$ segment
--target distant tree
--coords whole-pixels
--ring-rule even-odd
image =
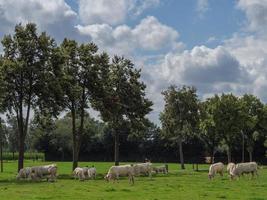
[[[65,39],[64,40],[61,45],[61,49],[64,61],[63,64],[63,75],[61,79],[61,85],[64,92],[64,99],[63,106],[71,112],[72,124],[72,138],[73,142],[72,146],[73,150],[73,164],[72,168],[75,169],[78,165],[79,153],[81,144],[82,136],[84,133],[84,127],[85,109],[89,108],[89,98],[92,92],[97,85],[96,80],[97,65],[95,65],[95,55],[98,49],[96,45],[92,43],[78,45],[77,41]],[[77,126],[76,119],[79,118],[80,120]]]
[[[146,121],[145,117],[151,110],[152,102],[145,97],[145,89],[146,87],[144,83],[140,81],[141,74],[141,70],[135,69],[133,63],[129,60],[122,57],[115,56],[112,60],[112,63],[109,63],[109,57],[105,54],[101,54],[97,59],[97,64],[99,67],[98,82],[98,88],[92,97],[92,105],[96,110],[100,111],[103,121],[107,122],[109,126],[112,130],[114,135],[114,155],[115,165],[119,165],[119,146],[120,140],[119,138],[120,134],[130,134],[137,133],[146,127]]]
[[[15,116],[9,115],[8,114],[7,121],[7,133],[8,145],[8,149],[13,155],[13,159],[15,158],[14,153],[18,151],[18,143],[19,145],[18,138],[18,126],[17,121]]]
[[[214,111],[219,101],[219,97],[216,95],[213,97],[208,99],[200,104],[200,120],[199,129],[200,127],[199,135],[200,139],[204,142],[206,148],[211,158],[211,163],[215,162],[214,161],[214,156],[216,152],[216,149],[219,145],[221,141],[221,137],[220,133],[217,128],[214,119]]]
[[[238,97],[237,97],[232,94],[222,94],[218,103],[214,111],[214,121],[218,130],[222,136],[225,145],[226,143],[227,147],[228,163],[232,161],[232,151],[236,144],[240,143],[241,131],[244,125],[244,116],[242,104]]]
[[[253,159],[253,152],[255,143],[260,137],[259,125],[260,115],[262,115],[264,106],[258,98],[250,94],[245,94],[241,99],[241,100],[243,104],[243,110],[245,118],[244,119],[244,125],[242,130],[245,137],[247,150],[249,154],[249,157],[250,163]]]
[[[14,35],[7,35],[3,38],[2,42],[4,54],[2,60],[3,60],[0,69],[1,74],[4,84],[4,88],[5,94],[3,102],[3,106],[11,113],[15,114],[18,127],[19,154],[18,165],[18,171],[23,167],[25,140],[28,130],[28,126],[30,118],[30,114],[32,110],[41,110],[45,107],[49,108],[55,115],[57,115],[54,98],[50,98],[52,94],[60,95],[58,91],[53,94],[53,91],[57,90],[57,70],[53,57],[54,50],[56,45],[53,39],[48,36],[44,32],[39,34],[37,32],[36,25],[31,23],[24,26],[20,24],[16,26]]]
[[[193,87],[184,86],[177,89],[177,86],[171,86],[165,91],[161,93],[164,95],[165,104],[163,112],[160,114],[160,118],[162,125],[163,132],[164,136],[174,141],[178,141],[181,169],[185,169],[184,163],[183,148],[183,144],[195,131],[197,127],[199,120],[199,101],[196,93],[196,89]]]
[[[3,120],[0,117],[0,171],[3,172],[3,153],[4,143],[6,139],[6,128]]]

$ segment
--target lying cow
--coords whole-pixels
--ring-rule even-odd
[[[134,167],[134,172],[135,176],[146,175],[148,175],[151,179],[152,169],[152,164],[149,162],[145,162],[147,163],[142,163],[136,164],[132,167]]]
[[[258,173],[257,172],[258,166],[256,162],[248,162],[246,163],[239,163],[235,165],[235,166],[230,172],[231,179],[233,179],[238,176],[239,178],[240,176],[241,175],[251,173],[253,179],[255,173],[258,177]]]
[[[224,164],[220,162],[219,163],[215,163],[210,166],[208,175],[209,179],[210,179],[214,178],[217,173],[218,173],[222,176],[223,176],[224,166]]]
[[[158,174],[159,173],[167,174],[168,172],[167,168],[168,169],[167,165],[161,165],[163,166],[159,166],[155,167],[156,166],[152,167],[152,169],[153,171]]]
[[[18,179],[16,180],[25,179],[31,180],[32,178],[31,167],[28,167],[24,168],[20,169],[20,170],[16,177]]]
[[[107,174],[104,178],[109,182],[109,181],[113,180],[114,183],[116,179],[118,182],[119,177],[127,177],[128,175],[129,183],[135,184],[134,183],[134,169],[133,165],[123,165],[119,166],[114,166],[110,167],[110,168]]]
[[[33,178],[34,180],[41,179],[44,177],[48,180],[46,181],[54,181],[56,180],[57,170],[57,165],[55,164],[50,164],[52,165],[38,166],[31,167],[31,173],[33,174]]]

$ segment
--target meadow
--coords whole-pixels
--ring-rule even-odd
[[[203,199],[207,200],[220,199],[235,199],[262,200],[267,199],[267,168],[263,168],[259,170],[259,177],[251,180],[249,175],[242,177],[238,180],[231,181],[226,174],[223,177],[217,176],[212,181],[208,180],[208,165],[200,165],[198,172],[192,170],[192,164],[186,164],[186,170],[180,170],[178,164],[169,164],[169,169],[170,173],[167,175],[159,174],[153,176],[152,181],[147,177],[135,177],[135,185],[129,185],[127,178],[121,178],[118,183],[108,183],[104,181],[103,177],[113,163],[101,162],[83,162],[79,163],[80,166],[93,165],[98,169],[98,175],[96,180],[88,180],[83,182],[73,179],[71,175],[72,162],[57,162],[59,175],[58,180],[54,183],[43,181],[39,182],[29,181],[19,181],[15,180],[17,166],[17,162],[14,161],[4,162],[4,173],[0,173],[0,199],[3,200],[9,199],[10,200],[22,199],[26,200],[37,199],[62,199],[67,200],[80,199],[109,200],[115,199],[134,200],[164,200],[173,199],[178,200],[183,199],[192,200]],[[44,162],[25,161],[25,166],[31,166],[45,164]]]

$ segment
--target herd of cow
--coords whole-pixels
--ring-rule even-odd
[[[113,180],[113,182],[118,181],[119,177],[128,177],[130,183],[134,185],[134,177],[142,175],[148,175],[151,179],[152,173],[159,173],[168,174],[168,165],[157,166],[153,166],[151,162],[147,162],[143,163],[123,165],[110,167],[105,177],[104,177],[107,182]],[[27,167],[20,170],[17,176],[17,179],[40,180],[45,178],[49,181],[55,181],[57,176],[57,164],[51,164],[51,165]],[[241,175],[251,173],[253,178],[255,173],[258,176],[257,170],[258,166],[256,162],[250,162],[246,163],[238,163],[240,164],[229,163],[227,166],[227,171],[232,180],[236,177],[240,177]],[[73,175],[75,179],[79,179],[81,181],[88,179],[95,179],[97,170],[94,166],[90,167],[78,167],[73,171]],[[214,178],[217,173],[223,176],[224,170],[224,164],[220,162],[219,163],[215,163],[210,166],[208,175],[210,179]]]
[[[252,177],[254,177],[255,173],[258,177],[257,169],[258,171],[258,166],[256,162],[248,162],[244,163],[239,163],[237,164],[233,163],[229,163],[227,166],[227,171],[231,178],[232,179],[236,178],[234,177],[239,177],[242,175],[251,173]],[[223,176],[224,170],[224,165],[222,162],[218,162],[211,165],[209,169],[209,175],[208,173],[209,179],[210,179],[214,178],[215,174],[219,174],[222,176]]]
[[[152,162],[144,162],[146,163],[133,164],[129,165],[111,166],[106,176],[104,177],[106,181],[117,180],[118,182],[119,177],[125,177],[125,176],[129,178],[129,182],[133,184],[134,182],[134,176],[147,175],[151,178],[152,173],[159,173],[168,174],[168,165],[156,166],[152,166]],[[27,167],[20,170],[17,176],[17,180],[23,179],[32,180],[40,180],[45,178],[49,181],[55,181],[57,176],[57,164],[51,164],[51,165],[28,167]],[[75,179],[79,179],[81,181],[88,179],[96,179],[96,169],[93,165],[92,167],[78,167],[73,171],[73,175]]]

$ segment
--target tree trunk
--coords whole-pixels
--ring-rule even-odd
[[[183,141],[179,140],[179,153],[180,159],[181,169],[185,169],[184,161],[183,150],[182,146],[182,142]]]
[[[228,159],[228,163],[230,163],[232,159],[231,156],[231,149],[232,148],[228,147],[227,154]]]
[[[25,144],[24,146],[25,137],[22,135],[20,135],[19,142],[19,149],[18,164],[18,171],[24,167],[24,154]]]
[[[215,152],[213,147],[210,152],[210,156],[211,160],[210,158],[210,164],[213,164],[214,162],[214,156]]]
[[[72,106],[71,112],[72,118],[72,127],[73,143],[73,164],[72,169],[74,170],[78,165],[78,159],[77,144],[76,126],[76,114],[75,109],[73,103]]]
[[[1,131],[0,136],[0,153],[1,167],[1,172],[3,172],[3,134]],[[1,120],[0,122],[1,124]]]
[[[23,124],[23,117],[22,104],[21,102],[21,106],[17,115],[17,117],[19,137],[18,139],[19,139],[18,143],[19,147],[18,164],[18,171],[24,167],[24,152],[25,146],[24,144],[25,140],[25,136]]]
[[[249,155],[249,161],[252,162],[253,160],[253,151],[251,150],[248,151]]]
[[[85,86],[83,87],[82,98],[81,106],[80,121],[80,125],[79,130],[77,134],[77,157],[79,157],[80,148],[81,146],[82,138],[84,131],[84,123],[85,111],[86,97],[85,90]]]
[[[243,130],[242,133],[242,164],[245,160],[245,140]]]
[[[119,131],[117,130],[115,130],[114,137],[114,144],[115,142],[114,147],[114,157],[115,165],[118,166],[119,164]]]

